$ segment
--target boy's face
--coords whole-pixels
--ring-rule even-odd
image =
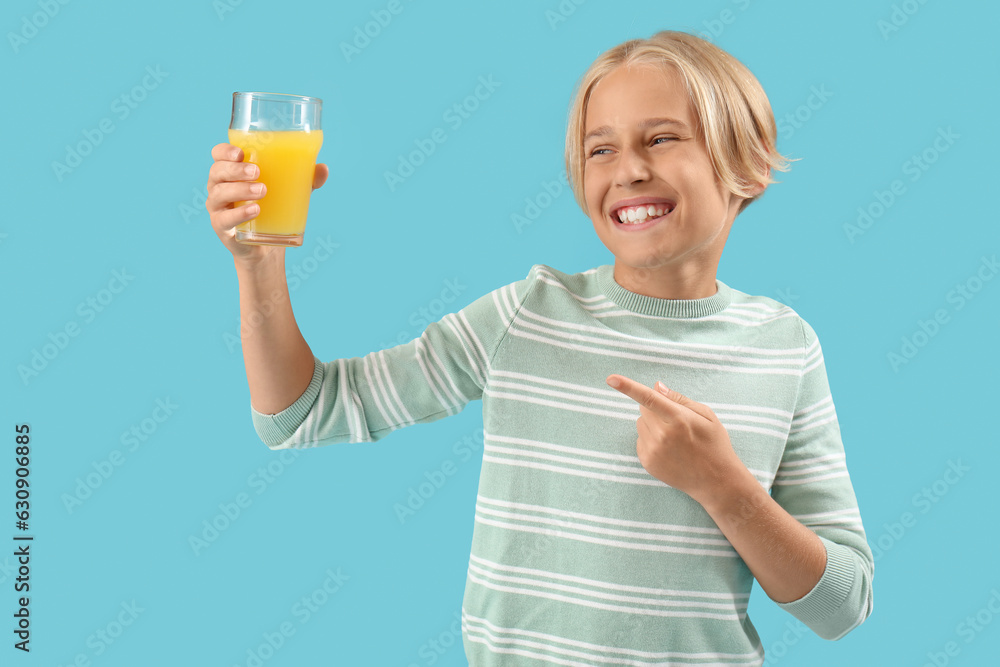
[[[707,148],[699,136],[697,120],[678,71],[642,65],[631,68],[619,67],[595,85],[588,103],[584,133],[584,194],[590,216],[600,240],[615,256],[615,280],[626,289],[653,297],[679,299],[701,298],[714,295],[717,267],[728,233],[742,199],[733,195],[718,182]],[[622,224],[618,214],[624,207],[646,220],[638,224]]]

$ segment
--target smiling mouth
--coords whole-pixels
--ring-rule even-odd
[[[610,215],[613,221],[622,226],[635,225],[639,225],[668,215],[675,209],[675,205],[671,203],[653,204],[641,206],[631,206],[623,207],[610,213]]]

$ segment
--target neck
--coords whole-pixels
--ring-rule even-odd
[[[617,283],[630,292],[659,299],[686,300],[706,298],[714,295],[716,291],[716,271],[678,271],[670,267],[646,268],[638,268],[623,265],[615,261],[614,278]]]

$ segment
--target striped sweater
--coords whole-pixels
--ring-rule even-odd
[[[272,449],[374,441],[403,426],[435,420],[461,411],[471,400],[482,399],[484,434],[483,458],[462,614],[463,641],[470,665],[761,665],[764,648],[746,611],[754,578],[743,561],[700,504],[645,472],[636,455],[638,403],[607,386],[604,378],[615,372],[651,386],[657,380],[712,409],[726,428],[734,449],[750,471],[780,505],[819,536],[827,551],[827,568],[815,588],[799,600],[779,605],[824,638],[838,639],[863,621],[872,611],[873,556],[867,544],[848,469],[819,341],[813,329],[790,308],[768,298],[744,294],[717,280],[714,296],[689,300],[658,299],[630,292],[615,282],[611,264],[570,276],[544,265],[534,265],[526,278],[498,289],[434,323],[413,341],[361,357],[316,363],[312,382],[297,402],[274,416],[250,410],[259,437]]]

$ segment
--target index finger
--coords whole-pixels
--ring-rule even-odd
[[[672,416],[676,407],[668,398],[660,394],[653,389],[629,378],[612,373],[606,380],[608,385],[631,398],[644,407],[651,410],[664,417]]]
[[[213,147],[211,154],[214,161],[223,161],[225,160],[239,162],[243,161],[243,152],[241,148],[227,143],[220,143]]]

